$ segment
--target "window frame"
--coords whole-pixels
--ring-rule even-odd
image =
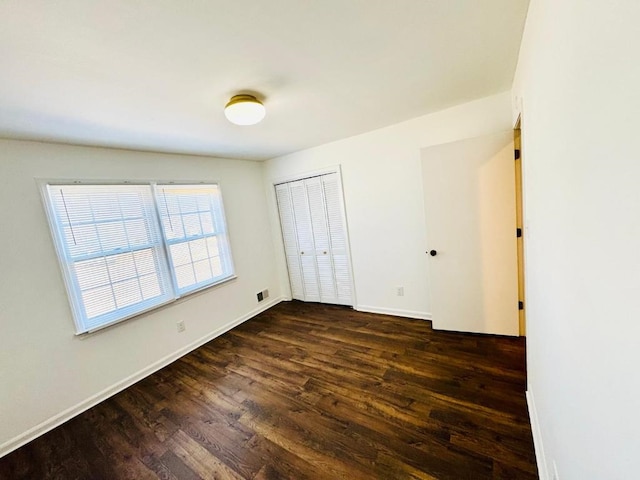
[[[217,242],[222,244],[222,248],[228,250],[228,258],[223,259],[225,264],[226,262],[235,279],[235,267],[229,239],[228,230],[223,201],[223,196],[219,184],[210,182],[193,183],[189,184],[182,182],[175,182],[171,183],[161,182],[157,182],[152,186],[159,223],[167,262],[169,267],[169,271],[173,285],[174,291],[178,298],[209,288],[225,281],[226,277],[209,284],[201,284],[195,288],[187,290],[182,289],[178,284],[176,273],[176,267],[170,249],[171,245],[183,244],[187,244],[191,241],[197,239],[204,239],[212,237],[222,237],[222,241]],[[159,190],[163,185],[170,186],[200,186],[215,185],[219,191],[217,208],[219,215],[214,217],[214,229],[217,233],[210,235],[200,234],[197,238],[191,237],[180,240],[168,239],[162,221],[162,212],[160,211]],[[221,264],[223,260],[221,257]]]
[[[183,300],[194,294],[223,285],[237,278],[224,206],[223,193],[219,181],[134,180],[109,180],[47,179],[37,178],[36,181],[40,191],[50,233],[65,286],[65,290],[70,307],[75,328],[75,335],[87,335],[161,308],[172,303]],[[162,257],[158,259],[159,269],[157,273],[160,283],[168,287],[166,294],[160,301],[140,310],[126,314],[92,327],[85,325],[91,321],[82,310],[81,290],[72,268],[75,263],[69,257],[64,239],[63,224],[59,222],[54,203],[49,191],[49,186],[90,186],[139,186],[148,188],[151,201],[150,209],[157,230],[158,244],[150,244],[151,248],[157,250]],[[215,225],[222,225],[222,231],[215,231],[215,238],[222,237],[224,245],[220,253],[220,258],[224,256],[228,274],[215,281],[201,285],[188,291],[181,292],[178,287],[175,271],[169,250],[169,244],[164,231],[158,198],[158,187],[165,186],[214,186],[217,190],[217,212],[220,216],[215,219]],[[140,305],[150,300],[144,300],[131,306]],[[128,306],[111,311],[126,310]]]

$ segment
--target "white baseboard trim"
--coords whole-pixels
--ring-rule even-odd
[[[362,305],[357,305],[353,307],[355,310],[363,312],[390,315],[410,318],[426,320],[431,320],[432,318],[430,313],[406,310],[384,308],[372,306]]]
[[[533,394],[531,390],[526,390],[526,396],[531,425],[534,447],[539,475],[539,480],[549,480],[549,472],[547,468],[547,464],[542,441],[542,435],[539,424],[538,417]]]
[[[260,305],[254,310],[230,322],[184,347],[166,356],[137,372],[60,413],[51,417],[23,433],[7,441],[0,445],[0,458],[78,415],[173,362],[190,352],[275,305],[287,299],[282,295]]]

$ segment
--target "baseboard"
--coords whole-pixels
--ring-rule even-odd
[[[549,480],[548,469],[542,441],[542,436],[539,424],[538,417],[533,394],[531,390],[527,390],[526,396],[532,432],[535,453],[540,480]]]
[[[363,312],[390,315],[410,318],[426,320],[431,320],[432,318],[430,313],[406,310],[396,309],[383,308],[371,306],[363,305],[356,305],[354,308],[355,310]]]
[[[16,449],[53,429],[83,412],[141,380],[208,342],[282,301],[287,299],[282,295],[262,304],[250,312],[230,322],[184,347],[168,355],[139,371],[79,403],[50,418],[21,434],[0,445],[0,458]]]

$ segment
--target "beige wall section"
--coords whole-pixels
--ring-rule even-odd
[[[0,422],[0,455],[16,445],[24,433],[45,422],[43,427],[50,426],[53,418],[61,414],[60,420],[76,412],[75,408],[93,397],[162,362],[251,313],[266,303],[258,305],[255,293],[269,287],[271,301],[280,295],[262,179],[262,165],[253,162],[70,146],[43,143],[0,140],[0,203],[2,207],[0,245]],[[74,326],[62,278],[35,177],[73,179],[127,179],[218,180],[222,189],[233,255],[238,278],[226,284],[186,298],[154,312],[106,329],[86,338],[74,337]],[[186,320],[186,332],[177,333],[177,320]]]
[[[272,183],[276,180],[337,165],[341,166],[358,309],[427,318],[431,315],[427,278],[427,259],[425,253],[429,238],[425,229],[420,148],[512,128],[509,92],[468,103],[371,132],[267,161],[265,167],[265,178],[283,289],[289,289]],[[404,286],[404,296],[396,296],[396,286]]]
[[[527,317],[528,386],[542,480],[551,479],[555,462],[560,480],[637,478],[640,467],[640,431],[638,427],[640,304],[637,299],[640,288],[640,158],[637,145],[640,86],[640,1],[620,0],[609,2],[531,0],[513,92],[514,117],[522,110],[522,130],[524,181]]]

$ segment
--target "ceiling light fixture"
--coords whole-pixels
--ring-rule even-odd
[[[232,97],[225,107],[225,117],[232,123],[239,125],[253,125],[258,123],[264,118],[266,113],[264,105],[252,95],[240,94]]]

